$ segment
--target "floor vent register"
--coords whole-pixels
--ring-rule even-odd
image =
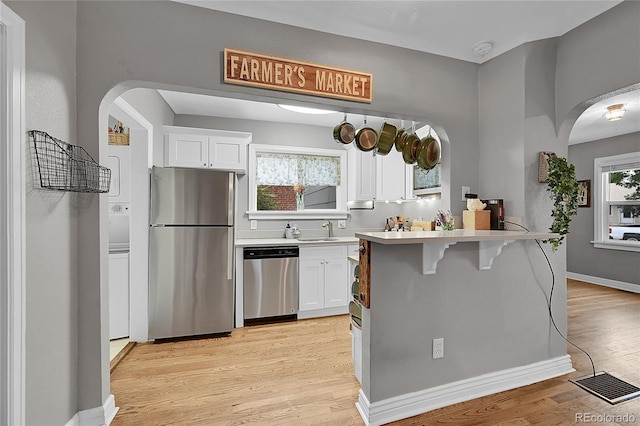
[[[640,388],[615,377],[605,372],[600,372],[595,375],[591,375],[580,379],[570,381],[587,391],[604,400],[611,404],[615,404],[635,398],[640,396]]]

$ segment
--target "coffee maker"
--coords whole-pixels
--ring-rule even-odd
[[[504,208],[503,199],[486,199],[481,201],[487,204],[486,209],[491,212],[490,217],[490,230],[505,230],[504,213]]]

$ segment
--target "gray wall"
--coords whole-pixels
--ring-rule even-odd
[[[164,158],[163,151],[163,146],[164,136],[162,132],[162,125],[172,125],[174,120],[174,112],[156,90],[141,89],[131,89],[122,94],[122,98],[154,126],[153,135],[154,142],[153,153],[153,164],[161,164]]]
[[[573,273],[619,281],[632,284],[640,285],[640,265],[638,252],[601,249],[594,248],[592,242],[594,235],[594,203],[592,199],[591,207],[579,208],[577,216],[572,220],[567,245],[567,270]],[[590,179],[592,183],[592,198],[594,180],[594,159],[621,154],[640,151],[640,133],[629,134],[606,139],[571,145],[569,147],[568,160],[576,166],[576,176],[578,180]]]
[[[458,199],[459,187],[479,180],[478,90],[477,65],[393,47],[354,40],[206,10],[169,2],[99,2],[6,2],[27,21],[27,118],[29,127],[39,127],[83,145],[98,159],[105,160],[107,153],[107,119],[110,102],[130,88],[162,86],[168,88],[254,99],[307,101],[305,96],[223,85],[221,77],[221,51],[226,46],[372,72],[375,76],[374,101],[371,105],[354,105],[345,101],[323,100],[317,102],[350,112],[367,112],[419,120],[427,118],[450,145],[452,201]],[[48,201],[52,195],[28,193],[27,220],[27,386],[28,419],[34,424],[64,423],[75,411],[101,406],[109,394],[107,311],[107,229],[106,196],[77,196],[77,212],[69,194],[58,194],[59,200]],[[627,1],[558,39],[557,63],[555,84],[556,128],[570,127],[584,101],[638,81],[640,60],[638,29],[640,3]],[[559,134],[559,147],[568,140],[568,129]]]
[[[481,198],[503,198],[505,202],[505,215],[524,217],[524,157],[523,153],[524,145],[524,59],[523,48],[519,47],[491,60],[481,66],[478,75],[479,99],[479,130],[480,138],[479,163],[480,173],[478,193]]]
[[[36,170],[27,169],[26,220],[26,360],[25,368],[26,420],[28,424],[65,424],[77,412],[78,384],[77,355],[77,306],[78,302],[77,255],[77,207],[94,195],[59,192],[40,189]],[[44,3],[35,5],[22,2],[5,3],[26,21],[26,130],[42,130],[59,139],[76,145],[76,104],[75,73],[76,3]],[[26,146],[27,166],[33,165],[31,146]]]

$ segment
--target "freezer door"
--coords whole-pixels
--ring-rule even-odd
[[[233,225],[234,207],[234,189],[235,175],[232,173],[208,170],[177,168],[163,168],[153,167],[151,174],[151,203],[150,216],[151,224],[186,225]]]
[[[149,337],[154,339],[228,332],[232,331],[234,318],[233,229],[229,227],[151,227],[150,232],[150,250],[149,269],[150,278],[149,313]]]

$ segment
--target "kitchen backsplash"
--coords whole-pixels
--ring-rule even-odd
[[[338,229],[338,220],[333,220],[334,236],[352,236],[356,232],[362,232],[383,231],[386,217],[402,215],[412,220],[417,219],[432,220],[438,210],[442,208],[439,200],[433,201],[424,200],[423,202],[409,202],[400,204],[393,202],[385,203],[376,201],[374,210],[350,210],[345,229]],[[258,230],[251,230],[236,228],[236,238],[275,238],[284,236],[284,229],[287,223],[298,225],[303,235],[307,237],[325,236],[328,231],[322,227],[324,220],[258,220]]]

